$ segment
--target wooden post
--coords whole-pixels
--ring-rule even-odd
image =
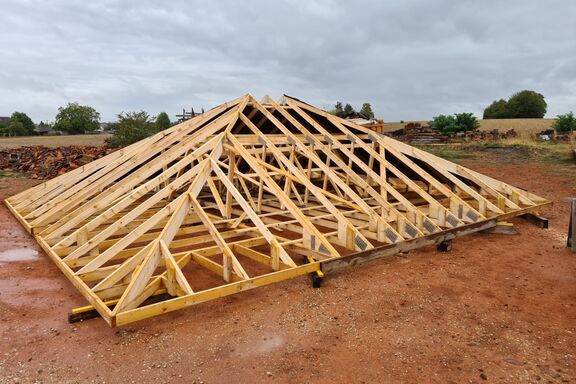
[[[380,176],[385,183],[387,181],[386,168],[385,163],[381,160],[386,158],[384,145],[381,142],[379,147],[381,159],[379,162],[380,162]],[[386,189],[382,186],[381,185],[380,192],[383,198],[387,200],[387,193]]]
[[[576,253],[576,198],[570,198],[566,200],[571,204],[571,209],[569,222],[568,233],[567,246],[571,248],[572,252]]]
[[[230,153],[228,157],[229,157],[229,170],[228,177],[229,181],[233,183],[235,181],[235,177],[234,172],[235,174],[236,160],[234,153]],[[232,196],[229,190],[228,190],[226,194],[226,214],[225,218],[231,218],[232,202]]]

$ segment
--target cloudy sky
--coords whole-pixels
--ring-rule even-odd
[[[434,115],[468,111],[481,116],[482,111],[493,99],[504,98],[521,89],[532,89],[544,94],[548,103],[548,117],[576,109],[576,1],[424,1],[333,1],[329,0],[239,1],[78,1],[2,0],[0,18],[0,116],[10,115],[15,110],[27,112],[35,121],[53,121],[58,107],[74,101],[92,106],[100,112],[103,121],[113,120],[120,111],[145,110],[154,115],[164,110],[173,118],[183,107],[210,108],[245,93],[251,93],[259,99],[267,93],[276,98],[285,93],[327,110],[339,99],[359,108],[362,102],[370,101],[377,116],[388,121],[429,119]]]

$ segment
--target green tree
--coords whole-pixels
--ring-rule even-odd
[[[440,115],[433,118],[434,119],[428,123],[433,128],[439,130],[442,134],[451,136],[459,132],[473,131],[479,127],[479,123],[476,117],[471,113],[460,113],[448,116],[444,115]]]
[[[346,104],[343,111],[343,115],[346,116],[347,116],[354,113],[355,111],[353,107],[350,104]]]
[[[374,114],[372,110],[371,105],[370,103],[363,103],[360,113],[366,116],[367,118],[372,119],[374,118]]]
[[[547,110],[547,104],[542,94],[529,90],[524,90],[514,94],[507,100],[501,99],[494,102],[484,110],[483,119],[509,118],[543,118]]]
[[[10,120],[7,126],[8,131],[10,136],[14,136],[35,135],[35,126],[32,120],[25,113],[21,112],[14,112],[11,116]],[[21,125],[14,123],[20,123]]]
[[[510,97],[507,103],[507,109],[511,118],[543,118],[547,110],[547,104],[544,99],[543,95],[534,91],[524,90],[517,93]]]
[[[489,106],[485,109],[483,115],[483,119],[504,119],[509,118],[508,104],[506,100],[502,99],[495,101]]]
[[[106,141],[109,147],[119,147],[128,145],[143,139],[159,131],[155,123],[146,111],[140,111],[138,112],[123,112],[118,115],[118,121],[114,124],[115,132],[113,136]]]
[[[547,105],[543,95],[537,92],[525,90],[516,93],[509,98],[507,108],[511,118],[521,119],[534,118],[539,119],[543,118],[546,113]]]
[[[157,130],[160,131],[164,130],[170,127],[171,123],[168,114],[164,112],[161,112],[157,117],[155,122]]]
[[[27,135],[26,130],[23,123],[15,119],[11,119],[8,123],[8,124],[4,129],[4,133],[8,136],[23,136]]]
[[[574,112],[569,112],[569,113],[558,115],[552,127],[558,133],[565,133],[572,132],[576,131],[576,118],[573,113]]]
[[[333,110],[330,111],[330,113],[339,117],[343,115],[343,107],[342,102],[338,101],[335,105]]]
[[[60,107],[54,123],[54,129],[60,131],[70,134],[80,134],[97,130],[99,128],[100,114],[93,108],[89,106],[83,106],[76,103],[68,103],[66,107]]]

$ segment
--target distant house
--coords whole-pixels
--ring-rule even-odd
[[[10,118],[11,117],[4,116],[0,116],[0,126],[4,126],[8,125]]]
[[[115,130],[114,128],[115,124],[114,123],[106,122],[102,122],[104,123],[100,123],[100,128],[93,133],[109,134],[113,134]]]
[[[360,125],[373,130],[380,133],[384,133],[384,124],[383,120],[371,119],[364,115],[358,112],[354,112],[344,117],[353,123]]]
[[[41,122],[36,126],[35,131],[36,133],[40,135],[52,135],[56,133],[53,129],[51,125]]]

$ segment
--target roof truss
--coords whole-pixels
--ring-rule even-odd
[[[174,127],[5,200],[8,207],[35,238],[62,271],[109,324],[115,326],[314,271],[346,259],[391,254],[493,226],[500,220],[538,210],[550,201],[363,128],[285,95],[278,103],[267,96],[260,103],[247,94]],[[149,305],[149,299],[166,293],[168,299]],[[304,263],[304,257],[311,256],[316,262]]]

